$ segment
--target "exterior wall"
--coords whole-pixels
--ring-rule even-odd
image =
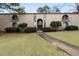
[[[37,27],[37,22],[38,19],[42,19],[43,21],[43,28],[46,21],[46,27],[50,27],[51,20],[52,21],[62,21],[62,16],[64,15],[68,15],[69,19],[69,24],[72,25],[70,24],[74,25],[79,26],[79,14],[66,14],[68,13],[64,14],[62,13],[60,14],[38,14],[34,13],[30,14],[17,14],[17,15],[19,19],[17,23],[18,24],[23,23],[27,23],[28,25],[28,27]],[[0,14],[0,29],[4,31],[5,28],[8,27],[12,27],[12,16],[15,14]],[[36,21],[34,21],[34,16],[36,16],[35,19]]]
[[[5,28],[8,27],[12,27],[12,16],[14,15],[0,15],[0,29],[4,31]],[[18,20],[17,25],[21,23],[27,23],[28,25],[28,27],[34,27],[33,15],[27,14],[29,15],[26,14],[22,14],[24,15],[17,15],[19,19]]]
[[[75,25],[79,27],[79,14],[74,14],[69,16],[71,17],[70,22],[72,25]]]
[[[62,16],[64,15],[68,15],[69,19],[68,18],[69,22],[68,20],[69,25],[74,25],[79,26],[79,14],[52,14],[54,15],[51,14],[49,15],[47,15],[46,22],[46,26],[49,27],[50,27],[51,20],[52,21],[61,21],[62,23]]]
[[[43,28],[44,26],[44,14],[36,14],[36,28],[37,26],[37,21],[38,19],[42,19],[43,23]]]
[[[9,15],[0,15],[0,29],[3,30],[4,30],[5,27],[11,26],[11,22],[10,17]],[[4,16],[5,16],[5,17],[4,18]]]
[[[34,15],[27,14],[25,15],[19,15],[19,19],[18,24],[23,23],[27,23],[28,25],[28,27],[34,27],[34,23],[33,18]]]
[[[46,22],[46,27],[50,27],[50,23],[53,21],[61,21],[62,19],[62,15],[60,14],[52,14],[48,15],[47,13]]]

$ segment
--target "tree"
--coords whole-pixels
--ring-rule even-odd
[[[72,10],[74,14],[75,13],[79,13],[79,3],[67,4],[67,3],[62,6],[69,6],[74,8],[72,9],[70,9],[70,12]]]
[[[46,5],[43,7],[39,7],[37,10],[38,13],[49,13],[50,11],[50,7]]]
[[[56,12],[54,13],[60,12],[60,9],[58,7],[54,6],[52,12]]]
[[[74,11],[75,10],[73,13],[79,13],[79,3],[74,3],[74,6],[72,5],[68,5],[74,7]]]
[[[25,13],[25,12],[24,8],[19,8],[15,10],[17,13]]]
[[[45,13],[50,13],[50,7],[46,5],[43,7],[44,14]]]
[[[25,12],[24,8],[20,7],[20,4],[18,3],[0,3],[0,10],[7,10],[9,12]]]
[[[50,7],[46,5],[42,7],[39,7],[37,10],[38,13],[51,13],[56,12],[54,13],[59,12],[60,12],[60,9],[58,7],[54,6],[53,9],[53,11]]]
[[[79,13],[79,3],[75,3],[76,7],[77,13]]]
[[[40,6],[37,10],[38,13],[43,13],[43,8],[41,7]]]

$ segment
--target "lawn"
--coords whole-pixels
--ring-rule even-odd
[[[13,56],[11,55],[16,56],[26,56],[24,55],[29,56],[38,56],[36,55],[41,56],[39,55],[43,56],[46,55],[44,56],[48,55],[46,56],[52,55],[52,56],[56,55],[57,56],[62,55],[60,56],[64,55],[68,55],[63,52],[59,50],[56,50],[58,49],[54,46],[48,43],[48,42],[41,38],[35,33],[28,34],[20,33],[6,33],[1,35],[0,36],[0,55],[6,55]]]
[[[52,37],[56,38],[60,40],[68,43],[79,47],[79,31],[64,31],[60,32],[53,32],[45,33],[48,35]]]

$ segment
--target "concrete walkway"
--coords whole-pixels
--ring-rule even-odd
[[[79,56],[79,47],[74,46],[65,42],[59,40],[55,38],[51,37],[47,35],[41,31],[37,31],[37,34],[41,37],[49,42],[54,45],[58,48],[62,50],[70,55],[75,56]]]

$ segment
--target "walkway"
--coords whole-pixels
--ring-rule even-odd
[[[79,47],[74,46],[65,42],[59,40],[55,38],[51,37],[47,35],[41,31],[38,31],[37,34],[41,37],[49,42],[54,45],[58,48],[62,50],[70,55],[75,56],[79,56]]]

